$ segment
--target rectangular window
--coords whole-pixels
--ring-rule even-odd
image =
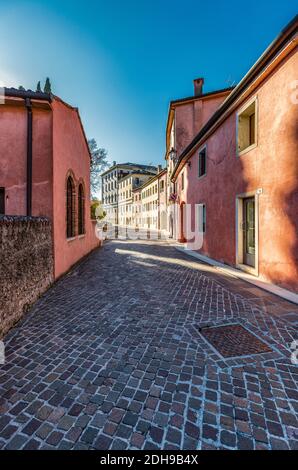
[[[184,171],[181,176],[181,189],[184,190]]]
[[[170,149],[174,149],[175,147],[175,121],[173,118],[173,121],[170,133]]]
[[[205,147],[199,151],[199,161],[198,176],[201,177],[206,174],[206,156],[207,158],[206,152],[206,147]]]
[[[6,188],[2,187],[0,189],[0,214],[5,214],[5,189]]]
[[[247,149],[256,144],[256,127],[257,123],[256,116],[256,98],[255,100],[238,113],[237,122],[237,138],[238,152],[241,152]]]
[[[205,233],[206,231],[206,208],[205,204],[199,204],[198,207],[198,226],[199,232]]]

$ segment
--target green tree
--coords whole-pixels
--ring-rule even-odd
[[[101,180],[100,175],[109,165],[107,161],[107,153],[106,149],[98,147],[97,141],[93,138],[89,140],[88,139],[88,143],[91,156],[90,171],[90,179],[91,193],[93,197],[98,193],[101,186]]]
[[[44,92],[50,94],[52,92],[51,87],[51,83],[49,77],[47,77],[46,80],[44,87]]]
[[[23,86],[19,86],[18,89],[21,91],[25,91],[25,88]]]
[[[36,92],[42,92],[41,87],[40,81],[38,81],[36,89]]]
[[[105,212],[102,208],[102,205],[100,201],[96,199],[95,199],[91,201],[91,217],[94,221],[94,219],[99,219],[99,220],[103,219],[106,215],[106,210]]]

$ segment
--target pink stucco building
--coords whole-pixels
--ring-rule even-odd
[[[205,93],[203,92],[204,78],[199,78],[194,80],[194,95],[189,97],[175,100],[170,102],[166,130],[166,142],[167,178],[167,190],[166,192],[169,204],[168,206],[167,229],[169,236],[181,242],[184,242],[183,234],[178,231],[178,218],[176,205],[171,203],[171,197],[178,195],[178,188],[174,181],[171,181],[171,176],[175,167],[175,163],[185,148],[190,144],[192,140],[234,88],[223,89]]]
[[[250,273],[258,278],[298,293],[298,152],[297,129],[298,115],[297,82],[298,59],[297,48],[297,17],[283,31],[248,72],[238,85],[225,96],[221,103],[217,103],[207,119],[202,118],[191,138],[181,139],[179,125],[179,109],[174,109],[172,121],[176,122],[173,140],[176,154],[169,165],[172,189],[178,196],[179,209],[175,224],[174,237],[183,242],[191,243],[196,230],[203,232],[203,245],[196,249],[200,254]],[[171,129],[168,129],[167,158],[171,157]],[[191,215],[187,217],[184,209],[188,204],[191,208]],[[187,120],[193,120],[193,128],[197,119],[188,114]],[[199,222],[195,227],[195,216]]]
[[[5,89],[5,101],[0,107],[0,212],[9,215],[48,216],[52,221],[53,229],[54,275],[56,279],[64,273],[83,256],[100,244],[95,234],[95,226],[90,217],[90,155],[86,138],[77,108],[72,107],[56,96],[36,92]]]

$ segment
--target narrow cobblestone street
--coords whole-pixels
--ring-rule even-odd
[[[0,449],[146,449],[298,449],[298,395],[297,388],[298,368],[291,363],[291,342],[297,338],[297,306],[195,260],[164,242],[108,241],[102,249],[94,252],[46,293],[5,338],[6,364],[0,367]],[[200,334],[199,327],[232,323],[240,324],[270,346],[271,351],[244,357],[224,358]]]

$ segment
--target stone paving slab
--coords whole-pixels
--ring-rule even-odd
[[[218,273],[214,268],[193,260],[166,243],[145,241],[111,241],[92,254],[71,272],[53,286],[5,338],[6,364],[0,367],[0,449],[237,449],[298,449],[298,393],[297,389],[298,367],[292,363],[290,345],[297,337],[297,306],[250,288],[246,283]],[[273,352],[249,356],[224,359],[199,335],[198,326],[239,323],[268,344]],[[278,308],[283,309],[279,318]],[[273,304],[275,312],[270,313]]]

